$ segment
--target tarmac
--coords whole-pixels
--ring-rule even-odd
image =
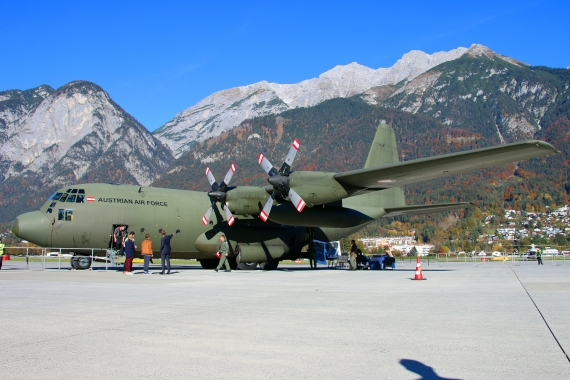
[[[102,379],[111,378],[134,379],[148,378],[249,379],[559,379],[570,377],[570,362],[565,353],[570,353],[570,264],[547,262],[542,267],[534,263],[422,263],[425,281],[413,281],[415,266],[413,262],[395,270],[375,271],[352,271],[324,268],[312,271],[305,265],[280,266],[276,271],[237,271],[217,273],[194,266],[175,267],[171,276],[160,276],[156,265],[151,276],[144,276],[138,264],[132,277],[115,270],[72,271],[68,269],[26,270],[23,262],[5,261],[0,274],[0,344],[1,350],[0,379]]]

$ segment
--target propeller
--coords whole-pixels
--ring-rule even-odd
[[[290,149],[280,169],[278,172],[263,154],[258,154],[258,162],[269,176],[268,181],[274,188],[270,198],[269,198],[260,214],[260,218],[265,222],[267,221],[275,197],[279,192],[283,198],[292,202],[297,210],[297,211],[302,212],[306,204],[300,196],[293,190],[289,186],[289,175],[291,172],[291,167],[300,145],[300,141],[296,138],[292,144]]]
[[[205,214],[202,219],[202,223],[206,225],[208,224],[210,217],[213,211],[213,206],[215,202],[219,202],[223,205],[223,209],[225,213],[226,219],[230,227],[235,222],[234,218],[229,208],[226,203],[226,199],[228,187],[228,185],[235,171],[236,167],[235,163],[233,163],[227,173],[222,183],[218,185],[216,181],[214,176],[208,166],[205,173],[212,188],[208,195],[212,204]]]

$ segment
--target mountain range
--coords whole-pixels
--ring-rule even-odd
[[[116,104],[103,89],[93,83],[82,81],[74,81],[56,90],[44,85],[25,91],[13,90],[0,93],[0,208],[3,221],[9,220],[22,211],[36,207],[56,189],[68,184],[84,182],[116,182],[149,185],[174,161],[171,152],[143,126]]]
[[[568,199],[568,136],[570,115],[569,100],[570,70],[533,67],[479,45],[429,55],[418,51],[407,53],[391,68],[372,69],[355,63],[336,67],[315,78],[295,84],[258,83],[217,92],[178,114],[152,134],[111,100],[104,90],[90,82],[76,81],[55,90],[45,85],[26,91],[13,90],[0,93],[0,165],[2,172],[0,187],[1,220],[10,220],[19,212],[35,208],[56,188],[66,184],[89,181],[116,182],[206,190],[208,181],[202,180],[204,165],[208,164],[219,177],[233,160],[239,166],[232,184],[264,184],[265,175],[254,160],[258,152],[268,153],[276,166],[294,137],[301,138],[302,147],[295,163],[296,169],[341,171],[359,167],[365,158],[374,126],[384,119],[395,128],[402,160],[534,138],[546,139],[562,151],[559,165],[549,161],[533,160],[496,171],[484,171],[473,177],[489,184],[488,174],[500,176],[493,186],[481,185],[494,201],[503,198],[503,185],[515,186],[523,177],[538,187],[532,191],[509,191],[510,202],[524,208],[528,204],[562,202]],[[479,197],[461,184],[467,177],[457,176],[405,190],[409,199],[419,202],[449,201],[459,195]]]

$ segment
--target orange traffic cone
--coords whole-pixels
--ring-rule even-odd
[[[421,257],[417,256],[416,268],[415,272],[415,276],[413,280],[426,280],[423,276],[423,275],[420,262],[420,258]]]

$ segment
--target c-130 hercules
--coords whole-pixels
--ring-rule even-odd
[[[160,247],[160,229],[177,235],[172,240],[172,257],[198,259],[206,269],[213,268],[217,262],[215,255],[221,234],[225,234],[229,242],[234,265],[244,269],[255,269],[257,265],[266,270],[275,269],[281,260],[308,257],[300,251],[310,240],[333,241],[349,235],[380,218],[404,214],[411,215],[467,208],[473,205],[468,202],[420,205],[406,205],[402,186],[445,176],[521,160],[550,155],[559,151],[544,141],[535,140],[403,162],[399,162],[395,136],[391,127],[380,123],[363,169],[340,173],[292,171],[291,167],[300,143],[295,140],[280,170],[276,170],[262,154],[257,160],[269,176],[269,185],[264,187],[243,186],[227,187],[235,169],[233,164],[222,183],[218,185],[208,168],[206,174],[212,188],[209,193],[127,185],[99,184],[81,184],[63,188],[54,194],[39,210],[19,215],[12,223],[12,233],[42,247],[71,247],[77,256],[82,254],[81,248],[108,248],[111,241],[110,236],[117,225],[125,225],[132,231],[151,234],[154,248]]]

